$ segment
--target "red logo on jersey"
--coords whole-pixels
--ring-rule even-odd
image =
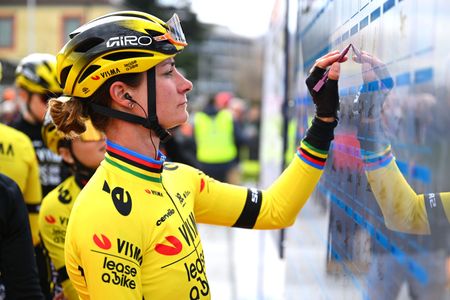
[[[100,238],[95,234],[94,233],[93,239],[94,243],[100,248],[107,250],[111,248],[111,243],[110,241],[105,235],[101,234],[101,238]]]
[[[171,245],[160,244],[156,244],[155,248],[156,252],[160,253],[160,254],[169,256],[176,255],[180,253],[182,249],[182,243],[174,236],[166,236],[165,238]]]
[[[95,80],[99,80],[100,78],[100,76],[96,75],[92,76],[91,75],[91,79]]]
[[[200,192],[202,192],[205,186],[205,182],[203,178],[201,178],[200,185]]]
[[[54,224],[56,221],[56,219],[51,215],[47,215],[49,216],[45,216],[45,221],[50,224]]]

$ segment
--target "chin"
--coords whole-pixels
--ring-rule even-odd
[[[166,124],[160,124],[163,128],[170,129],[174,128],[183,124],[187,122],[188,121],[189,113],[188,115],[187,111],[183,117],[178,118],[166,126],[164,125]]]

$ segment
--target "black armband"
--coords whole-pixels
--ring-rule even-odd
[[[428,218],[428,221],[430,228],[432,234],[442,234],[450,229],[450,224],[445,213],[445,210],[439,193],[430,193],[424,195],[425,206]]]

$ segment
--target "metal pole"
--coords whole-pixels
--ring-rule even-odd
[[[284,77],[284,97],[282,107],[282,117],[283,115],[282,132],[283,136],[282,137],[283,143],[282,160],[281,158],[282,164],[281,169],[284,170],[286,163],[285,155],[287,150],[288,144],[288,134],[289,112],[288,113],[289,105],[290,83],[289,71],[290,73],[290,44],[289,21],[289,0],[285,0],[286,6],[285,14],[284,35],[284,51],[285,55],[284,59],[285,63],[284,64],[285,68]],[[283,259],[284,257],[284,251],[285,229],[281,229],[280,233],[279,252],[280,258]]]

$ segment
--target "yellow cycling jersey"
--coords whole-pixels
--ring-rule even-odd
[[[0,123],[0,172],[8,176],[16,182],[20,188],[28,208],[31,231],[34,245],[37,245],[39,241],[38,224],[38,213],[42,195],[39,177],[39,168],[34,148],[29,138],[23,133],[11,127]]]
[[[259,229],[275,229],[291,225],[313,190],[320,177],[327,155],[327,150],[321,150],[303,141],[293,161],[274,183],[265,191],[232,185],[216,181],[195,168],[177,163],[164,163],[164,157],[154,160],[107,140],[107,152],[104,160],[91,179],[81,192],[73,208],[66,234],[65,257],[68,274],[81,299],[211,299],[211,293],[206,275],[205,258],[196,223],[201,223]]]
[[[53,190],[44,197],[39,215],[39,228],[42,241],[58,274],[58,281],[62,286],[65,298],[72,300],[78,299],[78,296],[68,277],[65,266],[64,255],[64,248],[65,236],[69,218],[72,208],[76,198],[80,192],[80,188],[81,184],[76,181],[75,176],[69,177]]]
[[[383,214],[386,226],[390,229],[407,233],[420,234],[429,234],[434,231],[437,232],[444,224],[448,229],[450,217],[450,192],[440,193],[417,194],[411,187],[403,176],[395,161],[395,157],[392,155],[390,145],[385,150],[367,155],[363,155],[363,159],[365,163],[366,174],[371,188]]]

